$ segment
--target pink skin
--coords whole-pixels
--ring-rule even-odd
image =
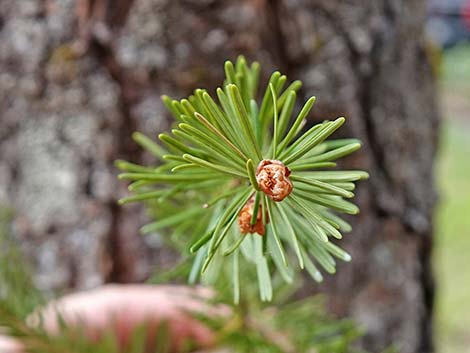
[[[43,315],[45,329],[52,334],[57,334],[59,327],[57,320],[58,312],[69,326],[82,328],[91,340],[98,340],[105,331],[112,330],[116,335],[121,346],[125,347],[128,343],[134,329],[146,324],[149,338],[147,342],[149,347],[153,346],[155,334],[158,329],[158,325],[164,322],[169,326],[172,346],[177,352],[185,341],[190,340],[202,348],[211,346],[214,342],[214,334],[209,329],[196,319],[192,317],[190,313],[200,312],[210,316],[230,315],[230,311],[227,307],[219,306],[211,306],[204,301],[212,297],[212,293],[209,289],[177,286],[125,285],[108,285],[98,289],[69,295],[50,303],[46,307],[35,313],[28,319],[28,323],[34,326],[38,320],[39,314]],[[19,344],[8,338],[0,337],[0,353],[22,353]]]
[[[21,346],[19,343],[8,337],[2,336],[0,336],[0,353],[18,353],[22,352],[21,350]]]

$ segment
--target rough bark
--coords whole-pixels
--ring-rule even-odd
[[[223,61],[241,54],[261,62],[266,76],[276,67],[290,77],[304,80],[301,96],[316,95],[318,99],[313,120],[345,116],[349,118],[342,135],[359,137],[365,143],[362,152],[344,162],[344,166],[365,168],[372,175],[370,182],[361,184],[356,196],[362,215],[352,220],[354,232],[347,236],[346,247],[355,259],[319,288],[330,293],[330,305],[341,315],[353,315],[368,331],[361,345],[375,352],[393,343],[404,353],[431,352],[433,285],[430,263],[434,195],[433,167],[438,125],[434,96],[434,86],[422,31],[425,13],[425,0],[295,0],[251,1],[89,0],[2,0],[0,13],[0,203],[14,205],[17,215],[12,229],[36,267],[36,283],[46,290],[90,287],[108,281],[138,281],[144,279],[156,262],[161,261],[158,238],[140,238],[138,228],[145,218],[139,207],[118,208],[114,202],[126,191],[115,179],[114,158],[125,158],[138,162],[146,159],[130,140],[130,132],[137,129],[153,135],[166,127],[166,114],[158,97],[165,93],[179,98],[200,85],[212,89],[221,82]]]

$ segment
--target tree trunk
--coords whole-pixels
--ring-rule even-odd
[[[310,291],[328,291],[332,309],[341,315],[352,315],[368,332],[360,344],[374,352],[394,343],[402,353],[431,352],[433,284],[430,262],[435,198],[433,172],[438,126],[433,79],[423,35],[425,0],[303,0],[187,1],[153,0],[43,0],[3,0],[0,9],[0,203],[12,205],[16,210],[13,232],[35,264],[37,284],[44,289],[91,287],[107,281],[131,282],[143,280],[156,262],[165,262],[157,239],[139,237],[138,228],[146,221],[139,207],[117,207],[115,201],[126,193],[124,185],[116,181],[113,160],[120,157],[140,163],[147,158],[130,140],[131,131],[140,130],[153,136],[167,127],[166,113],[159,98],[164,93],[176,97],[184,96],[197,87],[215,88],[222,81],[224,60],[241,54],[262,64],[265,78],[274,68],[304,82],[301,98],[316,94],[318,99],[312,122],[345,115],[348,119],[342,135],[359,137],[365,145],[361,152],[344,162],[345,167],[363,168],[370,172],[371,180],[360,185],[356,198],[361,208],[361,215],[351,220],[354,230],[343,243],[353,256],[353,263],[339,267],[338,274]]]

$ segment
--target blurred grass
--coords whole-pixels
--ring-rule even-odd
[[[438,282],[437,307],[437,335],[436,340],[438,353],[470,353],[470,272],[468,268],[470,264],[470,108],[470,46],[460,46],[445,53],[443,59],[441,87],[442,106],[444,118],[441,138],[440,153],[438,164],[438,173],[441,201],[438,209],[436,242],[434,263]]]
[[[462,44],[446,51],[443,55],[442,65],[442,77],[441,82],[446,90],[450,90],[454,92],[461,92],[466,90],[470,85],[469,79],[470,77],[470,44]],[[467,89],[467,94],[470,94],[470,93]]]

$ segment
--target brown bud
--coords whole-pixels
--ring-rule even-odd
[[[241,234],[252,233],[257,233],[260,235],[265,235],[265,226],[262,221],[262,213],[263,211],[262,206],[260,203],[255,224],[251,226],[251,220],[253,215],[254,209],[255,199],[253,195],[248,201],[242,209],[239,214],[238,219],[238,223]],[[266,220],[268,223],[268,216],[266,213]]]
[[[289,195],[293,188],[292,182],[288,178],[291,172],[280,160],[262,160],[257,167],[256,175],[256,179],[261,190],[273,200],[276,201],[281,201]]]

